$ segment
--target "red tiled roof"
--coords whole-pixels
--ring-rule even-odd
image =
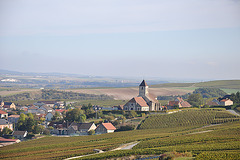
[[[32,110],[30,109],[34,109],[37,110],[38,108],[39,107],[32,106],[28,108],[28,109]]]
[[[191,107],[191,105],[186,101],[182,101],[181,103],[181,107]]]
[[[0,114],[7,114],[7,113],[1,110],[0,109]]]
[[[182,97],[177,97],[177,98],[179,102],[183,102],[184,100],[183,101]]]
[[[129,102],[135,102],[141,106],[142,107],[147,107],[148,106],[145,100],[141,97],[136,97],[132,98]]]
[[[15,142],[19,139],[6,139],[1,137],[0,140],[0,142]]]
[[[116,128],[110,123],[102,123],[103,126],[108,130],[116,130]]]
[[[12,117],[19,118],[21,116],[19,115],[11,115],[7,117]]]
[[[68,110],[62,109],[55,109],[55,111],[62,113],[64,110],[66,112]]]
[[[230,99],[223,99],[219,102],[225,102],[230,100],[231,101]]]

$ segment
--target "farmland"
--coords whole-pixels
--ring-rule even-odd
[[[214,115],[215,118],[228,119],[236,118],[237,117],[221,109],[217,110],[208,110],[199,109],[195,110],[184,111],[166,115],[153,115],[152,117],[158,116],[161,117],[173,115],[180,120],[181,115],[185,112],[189,115],[198,115],[194,112],[200,113],[200,116],[196,117],[196,122],[192,120],[189,121],[189,125],[181,125],[181,122],[174,125],[169,121],[164,122],[169,123],[168,126],[161,127],[155,127],[156,125],[148,129],[142,127],[142,124],[139,130],[127,131],[108,134],[88,136],[70,137],[47,137],[29,141],[23,142],[9,146],[0,149],[0,159],[61,159],[69,157],[93,153],[93,149],[100,149],[106,151],[105,153],[85,157],[82,159],[104,159],[112,157],[119,157],[133,155],[158,155],[170,151],[184,152],[187,151],[192,152],[196,158],[209,157],[216,155],[220,157],[229,156],[239,157],[240,142],[240,125],[239,121],[231,121],[219,124],[219,125],[208,125],[212,122],[211,118],[208,120],[203,116],[207,113],[210,117]],[[133,142],[137,141],[141,142],[131,150],[109,151],[125,143]],[[162,124],[155,122],[157,125],[162,126]],[[220,150],[222,154],[218,154]]]

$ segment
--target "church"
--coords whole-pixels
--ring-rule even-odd
[[[148,90],[148,86],[144,79],[139,86],[139,95],[136,97],[134,97],[123,106],[123,109],[126,110],[144,111],[158,111],[162,110],[162,108],[160,104],[156,98],[152,95],[150,94]]]

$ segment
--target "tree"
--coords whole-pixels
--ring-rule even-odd
[[[22,131],[26,130],[26,122],[25,124],[26,119],[26,115],[22,113],[21,112],[20,117],[17,123],[17,129]]]
[[[203,103],[203,99],[200,93],[196,93],[198,94],[192,94],[188,97],[188,101],[192,106],[197,107],[201,106]]]
[[[129,113],[129,116],[132,118],[137,117],[137,113],[135,111],[131,110]]]
[[[0,136],[7,135],[11,134],[12,132],[12,130],[7,127],[4,127],[2,131],[0,129]]]
[[[95,130],[91,130],[89,131],[88,132],[89,135],[94,135],[95,134]]]
[[[44,129],[44,127],[40,125],[35,125],[33,128],[33,133],[36,134],[42,133]]]
[[[83,112],[83,111],[77,108],[76,108],[72,110],[71,110],[68,112],[66,114],[65,120],[71,122],[75,122],[73,121],[78,122],[85,122],[86,118],[86,116]]]

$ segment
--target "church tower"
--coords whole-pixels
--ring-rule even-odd
[[[139,97],[142,96],[140,97],[145,96],[149,95],[148,94],[148,86],[146,82],[145,81],[144,79],[139,86]]]

